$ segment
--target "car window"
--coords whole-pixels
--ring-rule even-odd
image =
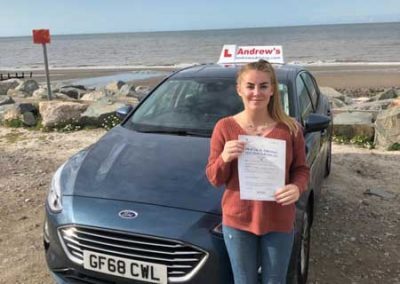
[[[241,99],[236,93],[236,82],[233,80],[205,78],[207,79],[195,79],[172,79],[165,82],[151,94],[135,112],[130,119],[131,125],[137,130],[146,130],[145,128],[153,129],[157,127],[187,130],[199,130],[211,133],[216,122],[223,117],[235,114],[239,112],[244,108]]]
[[[313,80],[308,73],[302,73],[301,76],[306,86],[310,96],[314,108],[316,108],[318,99],[318,95]]]
[[[291,115],[289,113],[289,98],[288,89],[287,85],[279,83],[279,90],[281,98],[281,103],[284,111],[287,115]]]
[[[163,131],[167,132],[168,129],[175,132],[179,130],[186,131],[200,131],[206,134],[211,134],[216,122],[220,119],[227,116],[233,115],[243,110],[243,104],[241,99],[236,92],[236,84],[235,80],[212,78],[194,78],[186,79],[171,79],[166,81],[153,92],[137,109],[131,117],[127,125],[138,131]],[[289,97],[287,85],[279,84],[282,105],[285,112],[289,115]]]
[[[312,106],[310,98],[308,92],[304,83],[303,80],[299,74],[296,79],[296,87],[297,95],[299,98],[299,103],[300,113],[303,120],[305,119],[312,110]]]

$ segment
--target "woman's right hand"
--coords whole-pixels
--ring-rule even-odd
[[[232,140],[225,143],[223,151],[221,154],[221,156],[224,162],[226,163],[238,158],[240,154],[244,151],[245,143],[244,141],[234,140]]]

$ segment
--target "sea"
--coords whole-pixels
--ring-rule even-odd
[[[57,35],[51,35],[51,43],[47,45],[47,50],[49,66],[54,69],[71,68],[121,68],[167,66],[178,67],[198,63],[208,63],[218,61],[223,44],[252,45],[282,45],[285,62],[309,65],[310,64],[347,64],[358,63],[363,64],[400,62],[400,22],[388,23],[348,24],[305,26],[275,27],[185,31],[117,33],[91,34]],[[26,37],[0,37],[0,70],[34,70],[43,68],[43,50],[41,45],[33,44],[31,35]]]

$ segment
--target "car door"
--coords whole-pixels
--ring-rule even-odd
[[[312,83],[312,79],[305,70],[296,75],[296,89],[298,105],[298,117],[304,128],[305,126],[305,122],[310,114],[317,113],[317,109],[319,101],[317,91],[310,82]],[[310,184],[313,189],[319,188],[319,186],[322,181],[324,175],[323,170],[324,169],[321,164],[321,132],[311,132],[305,134],[305,139],[307,158],[307,162],[310,167]]]

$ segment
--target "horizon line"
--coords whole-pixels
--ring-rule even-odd
[[[159,30],[137,31],[123,31],[101,32],[95,32],[73,33],[65,33],[51,34],[51,36],[64,36],[87,35],[92,35],[113,34],[117,34],[140,33],[157,33],[180,32],[196,32],[209,31],[230,30],[253,29],[276,28],[302,27],[322,26],[345,25],[368,24],[381,24],[400,23],[400,20],[396,21],[364,22],[346,22],[342,23],[314,24],[287,25],[277,26],[254,26],[242,27],[220,28],[196,29],[169,30]],[[5,36],[0,36],[0,38],[8,38],[29,37],[33,37],[30,33],[29,35]]]

